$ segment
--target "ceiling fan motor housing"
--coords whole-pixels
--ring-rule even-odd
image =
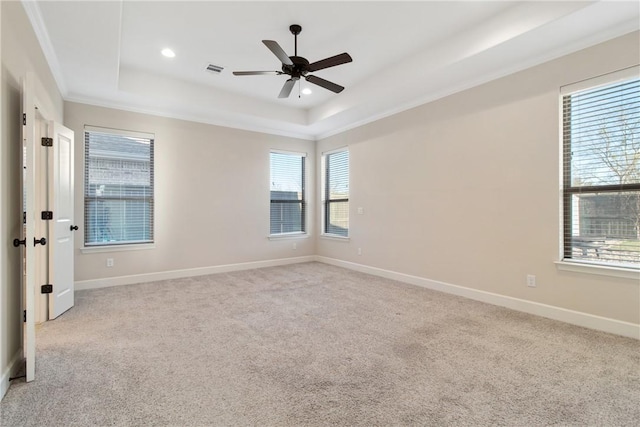
[[[296,56],[292,56],[288,58],[290,58],[294,65],[284,65],[283,63],[282,69],[284,73],[292,76],[292,78],[300,78],[301,76],[305,76],[308,72],[309,61],[302,57]]]

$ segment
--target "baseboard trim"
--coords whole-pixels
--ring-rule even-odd
[[[572,324],[636,339],[640,339],[640,325],[558,307],[447,283],[365,265],[322,256],[311,255],[298,257],[222,265],[190,269],[177,270],[153,273],[81,281],[75,282],[75,290],[84,290],[141,283],[164,280],[262,268],[316,261],[386,278],[491,304]],[[1,395],[5,394],[3,373],[1,388]]]
[[[0,378],[0,402],[4,397],[9,389],[10,383],[10,378],[15,375],[18,370],[20,364],[23,359],[23,352],[21,347],[14,355]]]
[[[585,313],[549,305],[484,291],[460,286],[370,266],[321,256],[315,256],[316,261],[402,282],[483,302],[571,324],[640,340],[640,325]]]
[[[205,267],[199,268],[175,270],[153,273],[95,279],[80,281],[76,281],[74,285],[76,291],[142,283],[164,280],[198,276],[221,273],[277,266],[315,261],[315,256],[302,256],[300,257],[288,258],[240,263]]]

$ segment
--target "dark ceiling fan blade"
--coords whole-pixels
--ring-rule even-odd
[[[239,76],[258,75],[277,75],[284,74],[280,71],[235,71],[234,70],[233,75]]]
[[[315,84],[336,93],[339,93],[344,90],[344,87],[329,81],[313,75],[309,75],[304,78],[311,83]]]
[[[310,64],[308,68],[308,72],[312,72],[331,67],[339,65],[346,63],[352,62],[351,56],[347,53],[341,53],[343,54],[336,55]]]
[[[278,98],[288,98],[297,80],[292,78],[287,80],[283,86],[279,95]]]
[[[292,65],[294,64],[277,42],[272,40],[264,40],[262,41],[284,65]]]

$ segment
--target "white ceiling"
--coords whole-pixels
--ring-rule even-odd
[[[375,2],[292,1],[288,2],[154,1],[22,1],[65,100],[69,100],[308,139],[321,138],[621,35],[640,29],[640,3],[636,1],[566,2],[445,1]],[[289,55],[293,55],[293,35],[288,31],[291,24],[300,24],[303,29],[298,38],[298,54],[312,62],[347,51],[353,58],[353,62],[313,73],[347,88],[338,95],[303,81],[302,86],[312,88],[313,94],[299,97],[297,86],[288,100],[276,98],[287,76],[232,76],[232,70],[280,70],[280,62],[260,41],[268,39],[277,41]],[[176,57],[168,60],[159,53],[165,46],[174,49]],[[204,70],[209,63],[225,67],[220,75]]]

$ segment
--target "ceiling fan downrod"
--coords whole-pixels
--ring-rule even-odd
[[[291,32],[294,36],[294,56],[297,56],[297,35],[301,33],[302,27],[299,25],[295,24],[290,26],[290,30]]]

